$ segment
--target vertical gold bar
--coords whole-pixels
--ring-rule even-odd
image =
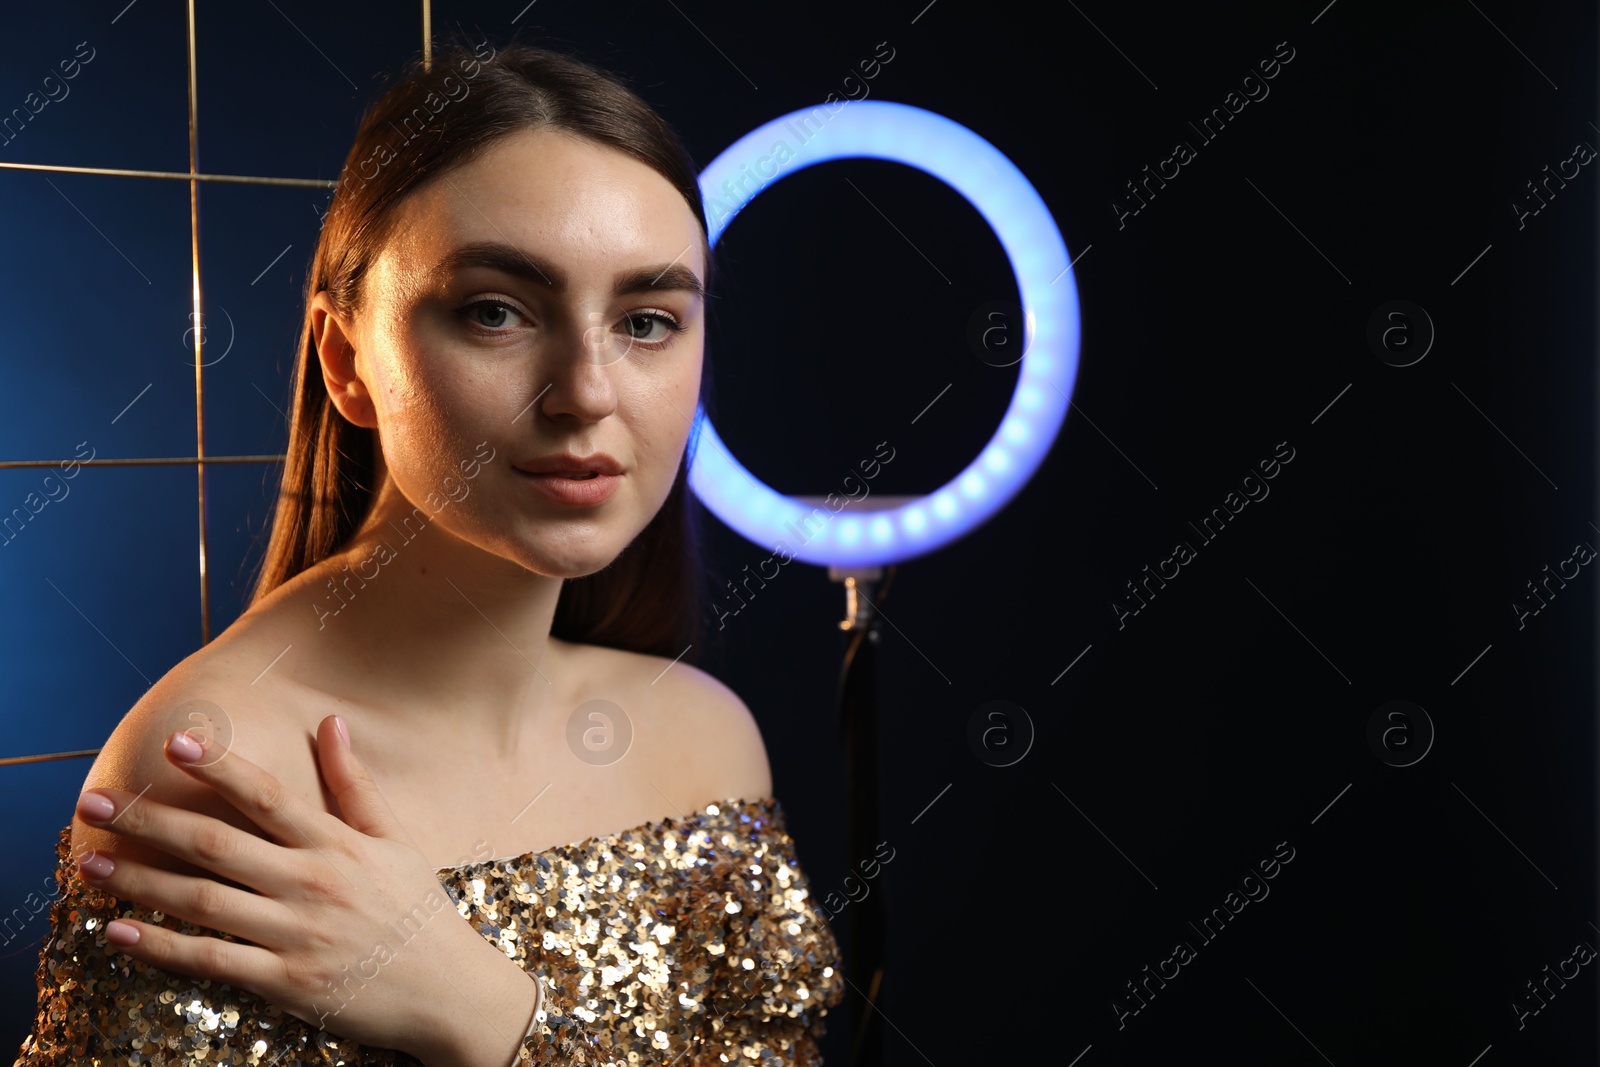
[[[199,221],[199,182],[194,176],[199,173],[197,149],[197,60],[194,0],[187,0],[189,144],[189,181],[191,208],[191,232],[196,414],[196,467],[198,483],[199,572],[202,644],[211,640],[208,591],[203,388],[203,349],[205,330],[202,308]]]
[[[424,69],[431,71],[432,60],[431,47],[431,0],[422,0],[422,21],[423,43]]]

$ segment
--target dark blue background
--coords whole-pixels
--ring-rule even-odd
[[[1038,477],[1004,513],[952,548],[902,567],[884,607],[882,831],[897,853],[874,884],[892,908],[885,1044],[889,1063],[1234,1061],[1285,1064],[1594,1063],[1599,975],[1589,966],[1520,1031],[1511,1001],[1582,939],[1600,947],[1595,890],[1595,577],[1589,566],[1520,630],[1510,603],[1582,541],[1600,545],[1595,504],[1595,164],[1519,227],[1510,203],[1583,140],[1598,146],[1593,4],[1078,4],[1057,8],[1050,26],[1018,4],[633,2],[435,3],[433,25],[554,42],[621,71],[679,128],[700,164],[767,118],[819,102],[886,40],[896,53],[871,83],[873,96],[928,107],[976,130],[1009,155],[1045,197],[1077,262],[1084,345],[1072,413]],[[898,449],[876,490],[920,494],[954,476],[991,435],[1016,380],[968,348],[968,321],[986,302],[1017,297],[1003,253],[974,210],[931,177],[893,164],[859,161],[809,169],[773,186],[728,231],[708,353],[724,439],[753,471],[784,492],[821,493],[881,439]],[[0,460],[67,458],[85,440],[101,458],[195,454],[187,183],[0,169]],[[150,683],[201,644],[195,472],[184,467],[87,468],[0,553],[0,752],[23,754],[97,747]],[[201,172],[333,179],[378,75],[420,47],[418,4],[242,0],[198,5],[199,160]],[[185,6],[172,0],[15,6],[0,16],[0,114],[9,113],[85,40],[93,61],[0,154],[0,161],[184,171],[188,168]],[[279,453],[305,274],[326,192],[207,183],[201,186],[201,259],[209,329],[204,412],[208,454]],[[837,890],[850,867],[833,707],[843,595],[817,568],[787,567],[698,660],[742,694],[761,722],[801,857],[819,895]],[[6,831],[0,914],[44,885],[88,760],[0,767]],[[206,474],[212,633],[236,617],[263,541],[276,467],[216,465]],[[1284,40],[1296,58],[1121,229],[1111,203]],[[0,1031],[13,1048],[30,1028],[43,913],[4,944]],[[1397,698],[1425,707],[1437,735],[1425,759],[1401,769],[1379,761],[1365,733],[1374,709]],[[1396,298],[1425,307],[1438,337],[1420,364],[1390,367],[1366,343],[1369,316]],[[1026,708],[1037,737],[1014,767],[988,767],[967,745],[970,717],[993,698]],[[1201,546],[1188,530],[1283,440],[1296,456],[1215,542]],[[1282,841],[1295,857],[1213,944],[1188,931]],[[1120,630],[1111,603],[1181,539],[1199,555]],[[1120,1030],[1112,1001],[1185,938],[1199,955]],[[714,523],[711,589],[769,554]],[[40,488],[45,469],[0,469],[0,514]],[[860,997],[849,992],[823,1049],[835,1064]]]

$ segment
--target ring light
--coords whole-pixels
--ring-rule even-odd
[[[970,130],[936,113],[904,104],[864,100],[799,110],[771,121],[737,140],[700,174],[712,246],[738,211],[772,182],[811,165],[844,158],[878,158],[917,167],[960,192],[986,219],[1005,250],[1020,293],[1024,320],[1024,351],[1013,396],[995,434],[975,459],[951,481],[923,497],[883,509],[848,516],[800,502],[766,486],[732,456],[701,409],[689,485],[704,504],[728,526],[763,547],[782,541],[794,559],[840,567],[869,567],[906,560],[944,546],[976,528],[1003,508],[1037,470],[1062,426],[1076,375],[1080,332],[1077,295],[1066,246],[1045,204],[1020,170],[995,147]],[[799,528],[810,534],[800,545],[793,544]],[[813,511],[831,520],[817,528]]]

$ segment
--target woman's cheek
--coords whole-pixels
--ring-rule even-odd
[[[358,365],[358,372],[362,377],[375,408],[375,413],[381,425],[387,418],[404,415],[410,406],[411,394],[413,387],[403,369],[397,365],[395,360],[388,358],[378,358],[367,361],[365,368]]]
[[[389,397],[393,410],[399,413],[425,412],[438,406],[434,399],[447,403],[451,383],[441,375],[435,380],[425,373],[415,369],[416,362],[409,362],[389,367],[385,376],[384,387]]]

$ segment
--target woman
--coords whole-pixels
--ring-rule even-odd
[[[365,116],[328,213],[312,266],[283,493],[254,602],[232,627],[165,676],[130,712],[101,751],[58,849],[60,890],[39,971],[40,1014],[17,1062],[429,1064],[816,1062],[822,1015],[842,998],[835,940],[807,895],[753,718],[733,692],[681,659],[696,612],[686,450],[700,399],[710,245],[694,167],[666,124],[633,94],[593,68],[540,49],[453,46],[408,73]]]

